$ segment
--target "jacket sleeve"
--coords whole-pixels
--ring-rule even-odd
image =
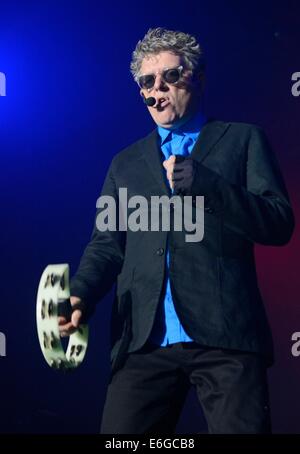
[[[70,287],[71,295],[79,297],[87,303],[89,312],[92,312],[97,301],[103,298],[113,285],[122,267],[124,256],[124,252],[125,232],[108,230],[103,232],[98,230],[96,223],[97,217],[104,208],[99,208],[96,212],[94,227],[92,233],[91,238],[82,255],[78,269],[76,273],[71,280]],[[118,214],[118,200],[113,169],[113,165],[114,161],[112,161],[103,185],[101,196],[111,196],[115,200],[116,206],[116,211]]]
[[[251,242],[267,245],[284,245],[290,240],[294,227],[294,216],[277,160],[262,129],[252,126],[247,147],[246,186],[240,186],[229,182],[217,173],[198,162],[195,162],[195,174],[191,188],[191,195],[204,195],[206,210],[221,217],[224,225]]]

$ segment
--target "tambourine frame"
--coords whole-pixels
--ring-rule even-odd
[[[49,366],[55,369],[68,370],[76,368],[83,360],[86,353],[88,342],[88,325],[80,325],[76,332],[70,335],[68,345],[66,351],[64,350],[60,336],[58,323],[59,305],[64,303],[70,298],[69,279],[69,264],[56,264],[54,265],[48,265],[45,269],[40,280],[37,297],[36,312],[36,319],[39,342],[44,357]]]

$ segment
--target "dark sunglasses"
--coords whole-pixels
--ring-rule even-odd
[[[170,84],[174,84],[178,82],[182,74],[183,69],[183,65],[173,68],[167,68],[163,71],[161,72],[161,76],[163,81]],[[158,73],[154,74],[149,74],[143,75],[138,78],[138,83],[141,89],[149,89],[153,88],[157,74]]]

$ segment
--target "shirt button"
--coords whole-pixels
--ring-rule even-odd
[[[157,255],[162,256],[164,253],[164,249],[162,248],[158,248],[156,252]]]

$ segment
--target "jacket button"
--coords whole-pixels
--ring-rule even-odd
[[[158,250],[157,248],[156,254],[160,256],[162,256],[164,253],[164,249],[163,248],[159,248]]]
[[[208,213],[212,213],[215,211],[210,207],[206,207],[205,206],[204,211]]]

